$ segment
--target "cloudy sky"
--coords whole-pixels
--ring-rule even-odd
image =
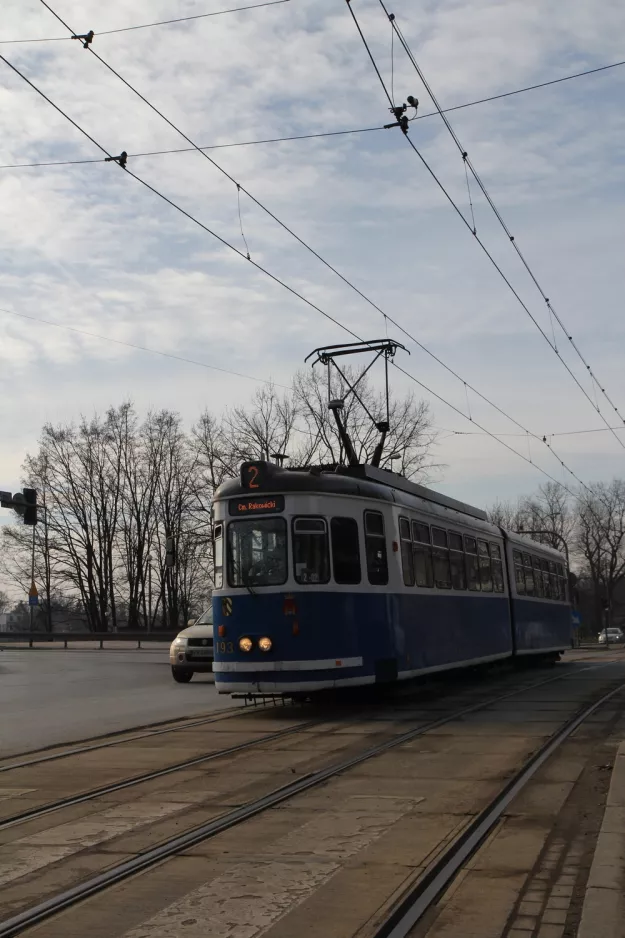
[[[281,288],[109,162],[0,170],[0,467],[0,488],[17,487],[23,455],[34,448],[42,422],[64,422],[131,398],[139,409],[174,407],[190,425],[206,406],[216,411],[249,398],[256,382],[69,331],[69,327],[287,385],[313,346],[349,339],[342,330]],[[397,129],[349,135],[211,150],[211,157],[441,359],[535,434],[550,434],[562,458],[587,482],[624,474],[625,451],[609,432],[570,434],[605,426],[489,262]],[[389,120],[388,105],[343,0],[300,0],[177,24],[102,35],[107,30],[246,5],[244,0],[108,0],[52,0],[51,5],[77,32],[95,31],[94,49],[198,144],[203,146],[382,125]],[[621,413],[625,415],[623,214],[625,66],[451,113],[452,124],[546,292]],[[442,106],[452,106],[624,59],[625,6],[618,0],[490,0],[398,0],[390,6]],[[38,0],[2,0],[0,52],[112,154],[185,147],[182,138],[76,41],[13,43],[7,40],[64,37],[67,33]],[[399,373],[392,377],[398,394],[413,389],[431,401],[435,425],[441,429],[436,459],[446,465],[438,488],[479,505],[533,491],[544,477],[495,441],[475,432],[475,427]],[[244,230],[252,257],[365,339],[385,335],[383,318],[241,194]],[[99,159],[102,153],[0,60],[0,164]],[[131,157],[127,167],[242,251],[236,186],[196,152]],[[474,184],[472,194],[478,232],[548,336],[552,330],[544,303]],[[467,216],[469,207],[462,159],[438,117],[413,122],[409,135]],[[398,363],[466,414],[465,387],[411,342]],[[391,31],[377,0],[351,0],[385,80],[391,80]],[[395,45],[394,86],[397,99],[413,93],[426,114],[432,105],[408,59]],[[521,436],[501,437],[562,481],[571,481],[549,452]],[[517,434],[519,429],[469,392],[470,415],[496,434]],[[556,333],[558,347],[593,399],[595,390],[563,334]],[[612,426],[619,420],[600,397]]]

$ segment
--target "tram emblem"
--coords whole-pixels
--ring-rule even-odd
[[[230,616],[232,612],[232,598],[226,597],[221,599],[222,613],[225,616]]]

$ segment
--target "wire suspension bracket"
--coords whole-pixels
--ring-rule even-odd
[[[83,48],[88,50],[90,45],[93,41],[95,34],[93,30],[91,30],[85,34],[73,34],[70,39],[82,41],[83,45]]]
[[[125,169],[127,163],[128,155],[126,151],[122,151],[120,155],[116,156],[107,157],[103,160],[106,162],[115,162],[123,169]]]

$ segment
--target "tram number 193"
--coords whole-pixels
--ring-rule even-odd
[[[229,641],[228,642],[224,641],[218,641],[216,644],[217,650],[221,653],[234,653],[234,646],[233,642]]]

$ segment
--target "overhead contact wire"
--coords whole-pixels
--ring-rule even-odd
[[[279,218],[267,207],[257,199],[214,160],[206,154],[181,130],[174,124],[157,108],[136,89],[131,85],[89,46],[89,50],[105,65],[105,67],[111,71],[157,114],[199,152],[227,178],[237,186],[237,193],[241,190],[257,205],[264,211],[296,240],[300,244],[336,275],[383,316],[386,315],[383,310],[346,278],[309,245],[294,231]],[[392,319],[388,317],[391,321],[407,335],[421,348],[452,374],[459,380],[464,382],[466,387],[467,382],[451,369],[419,342],[402,327]],[[542,439],[536,434],[532,434],[539,440],[545,443],[558,461],[571,475],[581,486],[585,485],[582,481],[564,462],[553,450],[550,444],[546,444],[546,440]],[[504,411],[475,389],[471,388],[477,394],[504,416],[509,419],[517,426],[527,432],[526,428],[513,418],[509,417]],[[66,28],[71,31],[71,27],[66,23],[56,14],[45,0],[41,0],[42,4],[53,13]],[[374,66],[387,96],[392,107],[393,106],[392,99],[389,95],[377,66],[374,61]],[[459,213],[467,225],[468,224],[461,212]],[[515,290],[510,283],[510,289]],[[249,261],[249,252],[246,257]],[[517,297],[521,303],[521,297]],[[505,276],[501,270],[502,277]],[[350,334],[355,335],[352,331]],[[369,54],[373,61],[373,57]],[[493,263],[496,263],[493,258]],[[242,225],[241,228],[243,234]]]
[[[122,340],[99,334],[63,323],[56,322],[7,309],[0,307],[0,312],[20,318],[40,323],[88,337],[104,341],[129,348],[201,367],[207,369],[257,382],[282,388],[288,391],[288,387],[271,380],[253,376],[192,359]]]
[[[123,171],[213,237],[240,257],[246,259],[245,254],[227,241],[194,216],[123,165]],[[333,317],[272,273],[251,259],[249,263],[283,288],[357,340],[361,342],[365,341],[356,333],[343,323]],[[108,150],[97,141],[0,53],[0,59],[31,87],[39,95],[112,161],[116,159],[109,154]],[[569,494],[573,494],[564,484],[559,482],[549,473],[535,463],[529,461],[526,457],[476,421],[471,421],[482,431],[524,461],[532,465],[545,476],[563,487]],[[466,419],[466,415],[443,397],[435,392],[409,372],[394,363],[398,370],[437,399]]]
[[[290,2],[290,0],[266,0],[268,1],[251,5],[212,12],[181,17],[160,21],[107,30],[97,31],[98,36],[110,35],[160,26],[174,24],[228,14],[256,9]],[[66,41],[72,37],[46,37],[42,38],[5,40],[0,40],[0,44],[15,44],[43,42]]]
[[[467,166],[492,209],[499,223],[530,277],[538,290],[548,309],[550,317],[554,317],[585,367],[591,378],[597,385],[607,401],[625,425],[625,420],[619,412],[616,406],[594,374],[591,368],[569,331],[551,303],[548,297],[518,245],[514,236],[510,230],[454,130],[403,35],[393,15],[389,14],[383,0],[379,0],[380,5],[391,24],[391,28],[396,34],[446,127],[455,144],[462,156],[466,171]],[[571,374],[572,373],[564,361],[557,347],[555,336],[552,343],[544,331],[540,329],[541,333],[559,359]],[[609,427],[609,423],[601,413],[600,409],[583,387],[577,382],[590,403]],[[613,433],[621,446],[625,448],[623,441]]]
[[[416,154],[424,167],[436,183],[458,216],[465,225],[517,300],[550,346],[553,347],[547,335],[533,314],[484,243],[474,231],[462,212],[425,158],[408,135],[402,134]],[[370,48],[352,8],[350,0],[346,0],[349,11],[382,87],[391,107],[392,103],[388,90]],[[592,405],[592,401],[585,389],[567,363],[559,356],[562,363],[579,388]],[[614,434],[620,445],[625,449],[625,444]],[[605,418],[600,415],[605,423]]]
[[[202,146],[202,150],[233,148],[329,137],[351,135],[386,130],[386,126],[380,126],[313,133],[270,138],[248,141],[232,142]],[[625,65],[625,60],[533,85],[442,109],[444,114],[520,94]],[[73,165],[102,162],[102,160],[61,160],[55,161],[9,164],[0,164],[0,169],[32,168],[52,166]],[[129,153],[129,158],[175,154],[195,151],[195,146],[186,148],[174,148],[134,153]],[[410,121],[419,120],[439,116],[439,111],[416,114]],[[23,41],[27,40],[0,40],[0,44],[5,43]],[[59,37],[64,42],[66,37]]]

